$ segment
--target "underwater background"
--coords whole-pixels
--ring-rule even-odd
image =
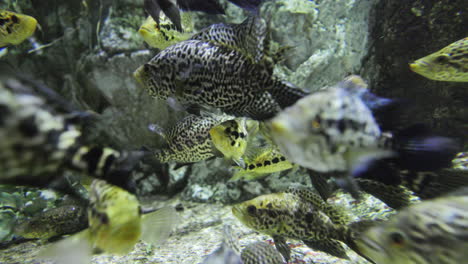
[[[262,4],[259,15],[267,21],[272,47],[292,47],[285,51],[284,58],[274,66],[274,75],[307,91],[314,92],[337,83],[350,74],[360,75],[366,82],[371,92],[384,98],[403,98],[411,101],[412,109],[409,122],[420,122],[429,126],[434,133],[455,139],[463,151],[468,150],[468,82],[441,82],[428,79],[411,71],[408,64],[467,36],[468,4],[466,0],[411,0],[407,1],[387,0],[271,0]],[[46,85],[62,97],[73,108],[93,113],[93,120],[81,127],[87,143],[107,146],[124,152],[145,148],[155,150],[165,147],[166,139],[148,128],[151,123],[166,128],[174,125],[188,113],[173,108],[166,101],[153,99],[140,87],[133,75],[134,71],[155,56],[159,50],[148,45],[137,31],[147,17],[143,0],[55,1],[23,0],[19,1],[0,1],[0,8],[35,17],[39,26],[31,38],[18,45],[6,47],[0,58],[0,76],[3,81],[18,74]],[[304,187],[312,185],[308,171],[298,167],[252,180],[228,181],[235,172],[223,159],[213,159],[190,164],[160,163],[150,159],[140,161],[129,177],[133,191],[143,205],[154,207],[171,206],[177,211],[178,224],[165,242],[156,246],[140,241],[130,253],[120,256],[106,253],[93,256],[92,263],[200,263],[221,245],[223,238],[223,226],[230,225],[242,246],[257,241],[267,241],[272,244],[271,236],[249,229],[233,216],[230,206],[266,194],[280,192],[291,186]],[[44,239],[17,242],[12,226],[53,208],[79,204],[72,196],[51,190],[0,184],[0,263],[54,263],[36,257],[51,241]],[[396,211],[367,193],[360,201],[354,200],[349,194],[339,191],[328,201],[350,212],[353,220],[386,219]],[[346,250],[350,259],[338,258],[310,248],[299,240],[288,240],[292,255],[288,263],[369,263],[350,249]],[[226,15],[212,15],[201,12],[193,12],[194,33],[214,23],[242,23],[251,13],[225,0],[218,0]],[[467,157],[461,154],[459,170],[467,170]],[[77,178],[78,173],[66,171],[64,175],[73,179]],[[79,221],[72,221],[71,225],[79,226]]]

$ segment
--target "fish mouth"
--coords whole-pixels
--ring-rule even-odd
[[[427,62],[419,60],[409,64],[409,66],[412,71],[417,73],[427,69],[431,66],[427,63]]]

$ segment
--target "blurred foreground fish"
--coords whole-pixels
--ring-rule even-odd
[[[182,21],[182,25],[183,31],[178,31],[175,27],[169,20],[166,16],[162,15],[159,24],[155,22],[153,18],[149,15],[141,26],[138,31],[148,45],[154,48],[163,49],[178,42],[189,39],[193,33],[193,24],[191,15],[189,13],[183,12],[181,16]]]
[[[244,156],[245,168],[240,168],[233,176],[230,180],[239,180],[237,179],[253,180],[258,179],[264,177],[269,174],[273,173],[287,170],[293,168],[294,165],[285,158],[275,146],[268,147],[258,148],[248,153]]]
[[[30,16],[22,14],[15,13],[7,10],[0,9],[0,48],[11,45],[17,45],[21,43],[32,35],[36,29],[37,21],[36,19]]]
[[[48,187],[60,189],[64,170],[71,170],[81,172],[88,176],[102,178],[126,188],[129,172],[143,154],[138,152],[132,153],[120,152],[107,147],[89,146],[82,143],[83,136],[72,116],[68,116],[57,113],[48,106],[43,99],[32,93],[30,88],[16,80],[10,80],[4,83],[0,83],[0,138],[4,139],[0,141],[0,184],[25,185],[36,187]]]
[[[150,96],[164,100],[172,97],[178,100],[183,104],[194,104],[209,108],[218,108],[227,114],[250,117],[257,120],[261,120],[273,117],[280,109],[291,105],[308,93],[276,78],[273,74],[274,62],[268,58],[265,45],[266,27],[265,21],[259,17],[250,17],[236,27],[230,26],[231,30],[208,30],[201,34],[195,34],[193,39],[180,42],[161,51],[150,61],[136,70],[134,75],[137,80],[148,92]],[[227,45],[235,42],[237,46]]]
[[[154,154],[157,160],[163,163],[171,161],[182,163],[189,163],[196,162],[219,156],[225,157],[228,160],[232,160],[238,164],[243,164],[240,158],[243,154],[245,150],[247,140],[248,132],[243,118],[235,118],[225,115],[217,115],[205,114],[201,116],[190,115],[177,122],[176,124],[165,132],[159,126],[155,129],[163,136],[167,143],[167,147],[155,151]],[[225,133],[227,129],[229,133]]]
[[[468,82],[468,37],[467,37],[449,45],[442,49],[425,57],[421,58],[410,64],[411,70],[427,78],[440,81],[463,82]]]
[[[468,256],[468,193],[465,188],[464,194],[451,197],[443,197],[413,205],[393,216],[389,220],[367,230],[357,242],[358,248],[378,264],[415,264],[447,264],[466,263]]]
[[[202,264],[283,264],[283,259],[277,250],[269,244],[261,241],[252,243],[248,245],[241,251],[240,248],[239,241],[233,233],[232,229],[229,225],[225,225],[223,229],[223,242],[221,247],[205,258]]]
[[[334,256],[347,259],[348,257],[345,250],[340,242],[345,243],[358,254],[366,258],[356,247],[354,240],[360,228],[366,227],[372,223],[366,221],[349,224],[349,216],[342,210],[323,201],[321,197],[311,191],[304,189],[297,189],[291,188],[287,192],[263,195],[256,198],[237,205],[233,206],[232,211],[235,217],[239,219],[245,225],[259,232],[272,236],[276,247],[285,258],[289,261],[291,248],[286,244],[286,238],[302,240],[305,244],[313,249],[326,252]]]
[[[367,90],[361,83],[360,78],[355,76],[346,79],[337,85],[323,90],[318,91],[301,99],[297,103],[281,112],[268,122],[272,137],[282,153],[292,162],[310,169],[320,172],[342,172],[343,176],[338,178],[340,185],[357,198],[357,187],[352,178],[357,177],[366,172],[373,162],[387,158],[397,158],[400,168],[417,171],[435,170],[450,166],[450,162],[458,151],[458,147],[455,141],[449,138],[435,136],[429,133],[420,126],[413,126],[397,131],[381,131],[379,124],[374,117],[374,109],[368,108],[373,102],[364,100]]]
[[[145,0],[144,5],[146,10],[152,17],[157,24],[160,24],[160,17],[161,11],[168,17],[178,31],[183,31],[181,20],[180,10],[187,11],[201,11],[210,14],[224,14],[224,10],[217,0]],[[254,12],[264,0],[227,0],[244,9]]]
[[[79,249],[83,251],[81,255],[82,263],[86,263],[85,258],[94,253],[106,252],[112,254],[125,254],[133,250],[136,243],[141,239],[152,244],[156,245],[160,244],[166,240],[177,223],[177,215],[175,209],[171,207],[164,207],[160,209],[147,211],[143,209],[135,196],[120,188],[109,184],[101,180],[94,180],[91,185],[90,196],[90,204],[88,210],[88,218],[89,228],[77,234],[52,244],[42,255],[49,257],[66,258],[69,253]]]

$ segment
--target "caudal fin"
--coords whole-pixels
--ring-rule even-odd
[[[457,141],[451,138],[434,135],[423,125],[414,125],[396,133],[395,133],[393,149],[398,153],[398,157],[396,163],[399,168],[414,171],[432,171],[450,167],[452,160],[460,150],[460,147]]]
[[[167,239],[174,228],[178,222],[178,215],[173,207],[163,207],[163,208],[144,216],[143,222],[142,235],[143,240],[150,243],[154,245],[159,245],[163,243]]]

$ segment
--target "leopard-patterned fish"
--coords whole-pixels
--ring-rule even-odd
[[[194,104],[210,108],[218,108],[224,112],[233,115],[250,117],[254,119],[261,120],[273,117],[279,110],[292,104],[307,93],[273,76],[273,65],[270,60],[266,59],[264,51],[257,48],[265,46],[258,44],[264,41],[266,32],[265,22],[259,18],[248,18],[248,23],[244,23],[243,34],[251,35],[233,43],[244,43],[248,45],[241,48],[233,47],[217,40],[218,35],[207,35],[211,37],[210,41],[195,39],[180,42],[163,50],[147,63],[136,70],[134,75],[137,80],[148,92],[150,96],[164,100],[173,97],[183,103]],[[237,35],[232,33],[229,37],[234,37]]]
[[[34,32],[36,28],[37,24],[37,20],[30,16],[9,11],[0,9],[0,48],[10,45],[17,45],[21,43],[26,39],[30,37]]]
[[[364,232],[362,236],[356,242],[361,251],[377,263],[382,264],[398,263],[403,264],[446,264],[465,263],[468,256],[468,197],[465,189],[462,195],[440,198],[422,202],[411,206],[399,212],[388,220]]]
[[[420,59],[410,64],[411,70],[429,79],[441,81],[464,82],[468,82],[468,37],[467,37],[453,43],[438,51]]]
[[[330,254],[338,257],[347,259],[348,257],[340,242],[345,243],[357,253],[364,257],[356,247],[354,241],[356,234],[357,226],[367,226],[369,222],[359,222],[352,228],[349,224],[349,218],[345,212],[325,202],[316,194],[308,190],[291,188],[286,192],[263,195],[237,205],[233,206],[232,211],[235,217],[248,227],[262,233],[272,236],[277,248],[287,261],[290,259],[290,249],[286,242],[286,238],[302,240],[306,245],[314,249],[326,252]]]

